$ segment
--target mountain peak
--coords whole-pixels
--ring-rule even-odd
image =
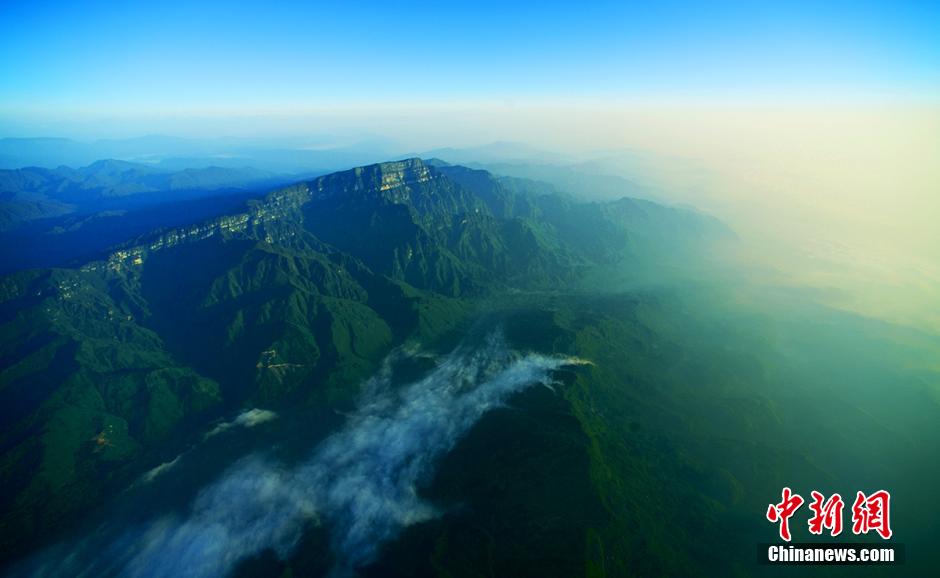
[[[90,164],[79,171],[85,175],[108,176],[112,176],[131,171],[143,173],[157,172],[153,168],[136,163],[114,159],[103,159]]]
[[[431,169],[419,158],[415,157],[396,161],[384,162],[355,168],[321,177],[315,180],[313,186],[320,193],[342,189],[358,191],[365,191],[372,190],[382,192],[402,187],[430,181],[433,177]]]
[[[381,176],[381,183],[378,190],[383,191],[399,187],[406,185],[428,181],[431,177],[429,168],[425,165],[421,159],[416,157],[398,161],[388,162],[378,165]]]
[[[389,161],[378,163],[377,164],[385,170],[393,170],[412,169],[426,166],[422,159],[418,157],[412,157],[396,161]]]
[[[417,157],[414,157],[396,161],[388,161],[355,168],[352,170],[358,175],[378,174],[379,175],[396,175],[405,178],[409,175],[422,175],[427,173],[428,167],[423,160]]]

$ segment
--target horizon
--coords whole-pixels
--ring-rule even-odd
[[[135,139],[88,139],[83,143],[107,143],[118,151],[127,143],[168,140],[158,150],[108,155],[120,159],[158,164],[165,157],[195,166],[207,166],[242,157],[236,164],[285,174],[332,170],[450,149],[460,162],[480,163],[509,162],[579,167],[589,173],[615,176],[637,184],[632,193],[661,203],[694,207],[724,221],[743,238],[742,255],[769,285],[810,289],[815,299],[832,306],[936,334],[940,333],[940,232],[933,221],[940,212],[940,162],[940,107],[887,107],[826,108],[723,105],[707,108],[578,109],[575,114],[564,114],[555,109],[504,109],[497,115],[452,115],[448,109],[414,112],[402,118],[378,115],[355,119],[357,130],[277,135],[212,137],[152,135]],[[429,122],[415,125],[416,114]],[[290,150],[300,156],[277,155]]]
[[[145,2],[0,1],[0,472],[0,576],[373,577],[617,578],[631,576],[774,576],[776,544],[825,545],[828,562],[865,564],[862,574],[928,573],[939,565],[940,403],[940,2],[898,1],[753,3],[740,0],[582,3],[385,1]]]
[[[216,2],[113,5],[105,2],[43,5],[7,1],[0,11],[0,134],[7,136],[77,136],[100,138],[167,132],[219,137],[228,134],[220,121],[242,123],[241,135],[292,134],[290,125],[277,128],[250,125],[253,118],[275,125],[304,121],[299,131],[309,131],[325,116],[354,121],[376,116],[409,116],[413,110],[500,116],[508,110],[602,108],[800,106],[937,106],[940,93],[940,7],[921,2],[809,3],[757,7],[737,2],[700,4],[683,0],[649,7],[607,2],[577,7],[489,3],[459,6],[410,1],[391,5],[363,1],[339,7],[320,3],[283,2],[264,7]],[[180,130],[165,131],[167,121],[180,123]]]

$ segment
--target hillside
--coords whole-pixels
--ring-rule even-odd
[[[545,184],[442,163],[409,159],[355,168],[280,188],[236,212],[183,227],[152,231],[79,268],[26,270],[0,279],[1,521],[0,552],[16,574],[170,575],[199,566],[205,575],[323,575],[342,571],[369,576],[583,575],[587,576],[753,574],[758,570],[720,552],[748,549],[774,531],[757,515],[783,483],[849,485],[872,478],[912,494],[923,493],[935,475],[911,476],[917,453],[909,431],[936,428],[927,387],[937,376],[925,364],[938,344],[805,303],[753,305],[741,279],[717,275],[716,247],[735,241],[732,233],[709,216],[643,201],[582,202]],[[894,449],[892,469],[863,459],[856,439]],[[899,505],[895,515],[910,528],[925,528],[924,510]],[[885,374],[898,384],[893,405],[873,394]],[[225,533],[211,549],[180,547],[221,527]],[[804,399],[813,399],[831,410],[807,428]],[[847,341],[835,327],[861,328]],[[896,430],[880,429],[881,420],[908,425]]]
[[[63,166],[53,169],[35,167],[0,170],[0,231],[14,229],[30,221],[73,213],[87,214],[105,210],[127,209],[143,205],[208,195],[218,191],[241,190],[274,185],[284,180],[273,174],[247,168],[240,169],[212,167],[169,171],[142,164],[113,160],[100,160],[78,169]]]
[[[582,206],[567,199],[508,187],[487,173],[454,167],[435,168],[412,159],[340,172],[275,191],[243,212],[184,228],[155,233],[79,270],[41,270],[7,276],[2,282],[3,423],[4,551],[9,552],[25,537],[39,535],[125,485],[144,468],[192,441],[192,432],[232,409],[257,404],[275,408],[296,402],[318,410],[351,402],[357,384],[393,346],[412,338],[435,340],[463,321],[472,301],[512,288],[530,290],[576,288],[579,272],[602,259],[630,259],[633,244],[625,240],[602,252],[595,245],[606,239],[582,239],[569,231],[569,219],[594,220],[596,235],[625,236],[632,225],[627,215],[636,210],[635,219],[670,218],[672,210],[654,206]],[[104,173],[115,164],[98,165]]]

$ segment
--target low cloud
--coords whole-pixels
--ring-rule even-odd
[[[254,408],[242,412],[230,421],[220,423],[203,436],[203,441],[222,433],[239,427],[250,428],[273,420],[278,417],[276,413],[268,410]],[[143,474],[137,483],[142,484],[150,483],[157,478],[177,466],[186,455],[193,451],[194,446],[176,456],[173,460],[162,463]]]
[[[289,555],[310,523],[328,527],[337,564],[334,574],[347,574],[375,559],[380,545],[398,535],[403,528],[438,515],[435,507],[418,496],[418,488],[429,479],[439,458],[453,447],[484,413],[504,403],[513,394],[535,384],[551,384],[553,369],[586,362],[572,358],[511,352],[500,335],[492,335],[478,348],[463,347],[444,357],[425,378],[395,388],[390,361],[364,386],[364,398],[342,428],[319,445],[308,460],[289,468],[261,456],[250,456],[233,465],[217,482],[202,491],[184,516],[168,516],[128,532],[98,553],[82,568],[52,564],[41,569],[51,575],[61,571],[106,573],[137,577],[191,576],[208,577],[227,575],[240,560],[271,548],[283,558]]]
[[[185,453],[185,452],[172,460],[161,464],[144,473],[140,479],[140,483],[150,483],[159,476],[173,468],[173,467],[179,463]]]
[[[272,411],[254,408],[249,410],[244,411],[231,421],[221,423],[205,434],[205,439],[209,438],[234,428],[241,427],[250,428],[275,419],[277,418],[277,414]]]

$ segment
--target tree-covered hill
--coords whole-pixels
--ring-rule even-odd
[[[365,452],[350,425],[384,423],[386,405],[361,405],[377,381],[434,389],[477,374],[459,367],[482,337],[500,327],[509,348],[475,370],[482,380],[508,359],[564,354],[591,361],[552,369],[549,387],[526,389],[493,406],[443,450],[438,466],[416,479],[416,491],[436,509],[356,558],[356,573],[373,576],[670,576],[755,574],[753,544],[773,537],[761,514],[782,486],[820,484],[849,493],[857,483],[886,484],[911,495],[926,492],[937,467],[919,462],[916,430],[936,433],[935,340],[781,296],[764,295],[718,268],[718,246],[736,241],[719,221],[698,213],[628,198],[610,202],[585,202],[550,185],[442,163],[408,159],[334,173],[275,190],[240,211],[182,227],[152,231],[77,269],[31,269],[0,278],[0,553],[7,563],[58,542],[48,553],[13,566],[17,573],[51,566],[54,572],[120,573],[149,539],[140,526],[148,516],[180,515],[253,455],[276,455],[287,472],[327,439],[353,439],[366,462],[381,464],[411,442],[389,425],[387,443]],[[338,522],[306,525],[293,548],[238,551],[234,571],[247,576],[317,575],[335,571],[348,547],[337,545]],[[927,528],[926,510],[898,505],[898,528]],[[890,465],[866,461],[858,438],[892,456]],[[114,526],[137,546],[115,554]],[[877,394],[887,380],[895,386],[890,404]],[[415,419],[406,405],[395,416]],[[365,473],[383,480],[387,470]]]
[[[192,441],[195,432],[226,412],[252,403],[274,408],[295,402],[318,408],[348,405],[357,392],[356,385],[387,351],[410,338],[435,340],[463,322],[474,301],[511,290],[576,289],[583,270],[608,259],[636,260],[642,226],[633,244],[631,227],[651,218],[668,220],[678,215],[700,228],[681,232],[686,242],[722,229],[693,215],[653,205],[582,205],[530,182],[497,179],[487,173],[455,167],[434,167],[413,159],[336,173],[275,191],[243,212],[185,228],[154,233],[78,270],[32,270],[2,279],[2,360],[4,548],[7,555],[118,490],[140,472]],[[102,179],[124,167],[111,162],[93,164]],[[592,238],[578,236],[586,228]]]

